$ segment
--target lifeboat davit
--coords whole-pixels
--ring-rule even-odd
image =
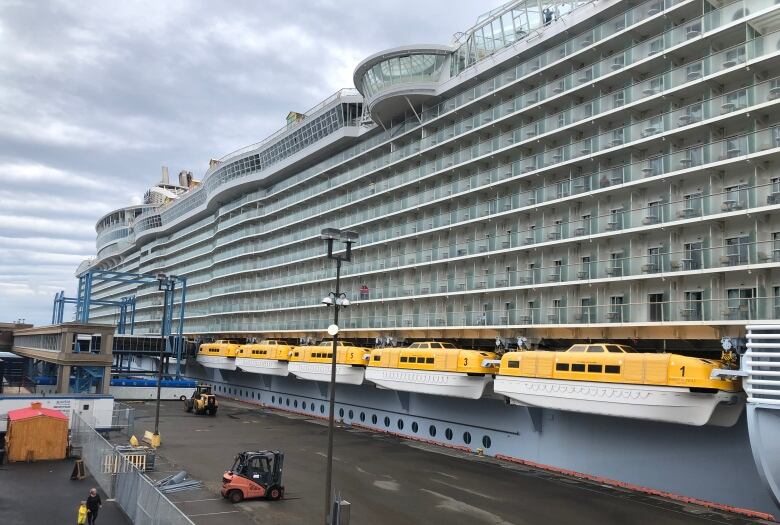
[[[291,353],[288,368],[289,372],[302,379],[317,381],[330,382],[331,378],[332,346],[332,341],[324,341],[316,346],[296,346]],[[366,360],[370,350],[366,348],[358,347],[345,342],[337,341],[336,383],[358,385],[362,384],[365,378]]]
[[[242,345],[237,351],[236,356],[236,366],[240,369],[247,372],[266,375],[285,376],[289,375],[288,362],[294,347],[281,340],[264,340],[259,343]]]
[[[236,342],[228,340],[218,340],[217,342],[201,344],[199,350],[196,361],[205,367],[227,370],[236,370],[236,353],[240,345]]]
[[[478,399],[482,397],[488,385],[492,384],[494,369],[483,362],[496,360],[496,353],[459,349],[450,343],[438,342],[419,342],[405,348],[394,348],[376,349],[372,351],[366,372],[366,379],[383,388],[416,393],[472,399]]]
[[[499,371],[494,384],[494,392],[508,398],[515,404],[560,410],[700,426],[705,425],[734,426],[744,406],[745,395],[738,380],[711,378],[712,370],[725,367],[721,361],[672,354],[638,353],[631,347],[612,344],[576,344],[564,352],[528,351],[507,353],[501,358]]]

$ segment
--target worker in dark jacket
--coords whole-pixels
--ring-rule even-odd
[[[96,488],[92,488],[86,501],[86,504],[88,512],[87,516],[89,525],[95,525],[99,511],[102,506],[102,502]]]

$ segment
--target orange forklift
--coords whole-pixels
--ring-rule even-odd
[[[267,498],[271,500],[278,500],[284,497],[284,488],[282,484],[282,469],[284,454],[278,451],[260,451],[252,452],[248,451],[239,453],[235,458],[233,465],[223,476],[222,481],[221,495],[234,503],[238,503],[245,499]]]

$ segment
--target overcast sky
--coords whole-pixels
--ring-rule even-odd
[[[95,254],[95,222],[107,211],[139,201],[146,188],[160,179],[160,165],[169,165],[172,176],[182,169],[192,170],[198,178],[204,173],[209,159],[260,140],[282,126],[288,110],[305,111],[341,87],[352,87],[352,71],[358,62],[375,51],[411,43],[449,43],[454,32],[468,28],[480,13],[502,3],[496,0],[479,3],[467,0],[305,1],[280,0],[164,1],[56,1],[0,0],[0,322],[22,318],[40,325],[50,322],[53,293],[64,289],[69,296],[75,296],[74,270],[81,261]]]

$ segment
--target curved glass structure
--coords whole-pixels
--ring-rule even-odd
[[[403,56],[396,56],[380,62],[371,67],[363,76],[361,81],[364,97],[370,97],[389,86],[403,83],[418,82],[434,82],[438,81],[445,59],[445,55],[437,54],[411,54]]]

